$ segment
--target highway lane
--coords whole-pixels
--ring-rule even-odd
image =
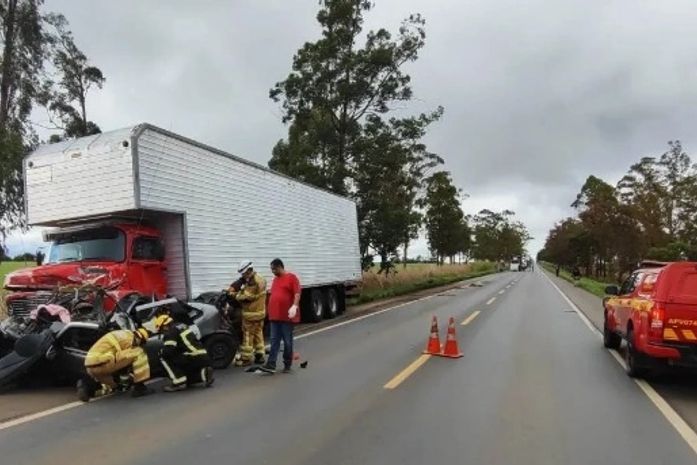
[[[289,375],[260,376],[231,371],[221,374],[214,388],[133,400],[117,396],[0,431],[1,463],[24,464],[99,462],[105,464],[229,463],[340,464],[366,463],[579,464],[685,464],[697,462],[697,455],[634,383],[626,377],[619,366],[545,278],[537,273],[507,273],[490,277],[485,287],[457,289],[355,322],[308,335],[298,341],[297,348],[309,362],[309,368]],[[456,360],[429,358],[393,389],[383,387],[422,355],[432,315],[438,315],[443,337],[448,316],[457,318],[458,337],[465,357]]]

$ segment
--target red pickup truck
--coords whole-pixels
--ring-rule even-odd
[[[627,341],[625,356],[628,374],[633,377],[643,377],[649,374],[650,370],[661,365],[697,367],[697,262],[676,262],[674,263],[644,263],[641,268],[632,273],[620,287],[608,286],[605,292],[610,296],[604,300],[604,344],[606,348],[618,349],[623,339]]]

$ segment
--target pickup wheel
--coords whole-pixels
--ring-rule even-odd
[[[607,317],[604,321],[603,336],[603,343],[606,348],[610,349],[614,349],[616,350],[620,348],[621,344],[621,337],[616,333],[610,330],[608,326]]]
[[[633,378],[641,378],[646,377],[648,371],[642,354],[637,352],[634,343],[634,335],[633,330],[631,327],[627,333],[627,345],[625,353],[626,373]]]
[[[203,344],[211,361],[211,365],[214,369],[218,370],[227,368],[233,360],[239,346],[239,342],[231,335],[223,334],[214,334],[204,339]]]

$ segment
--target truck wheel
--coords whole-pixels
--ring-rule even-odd
[[[644,357],[636,351],[634,344],[634,337],[633,330],[631,327],[627,333],[627,345],[625,353],[626,373],[633,378],[642,378],[647,376],[647,369],[644,363]]]
[[[220,334],[214,334],[204,339],[203,344],[210,358],[212,367],[217,370],[224,369],[228,367],[231,364],[238,349],[239,344],[232,335]]]
[[[326,305],[325,312],[325,316],[330,319],[334,318],[339,315],[340,311],[339,298],[337,290],[333,287],[330,287],[325,290],[325,299]]]
[[[604,322],[603,335],[603,339],[604,347],[610,349],[614,349],[616,350],[620,348],[621,344],[621,337],[617,334],[611,331],[608,327],[607,319],[605,318]]]
[[[309,297],[309,301],[307,306],[305,306],[306,310],[304,317],[304,321],[316,323],[322,321],[324,313],[325,305],[324,297],[322,292],[318,289],[313,289],[310,293]]]

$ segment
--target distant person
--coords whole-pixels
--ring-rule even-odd
[[[573,270],[572,275],[573,279],[577,280],[581,278],[581,272],[579,267],[577,266],[575,266]]]
[[[269,356],[266,364],[261,367],[262,371],[273,374],[276,370],[276,364],[281,341],[283,341],[284,349],[283,353],[284,373],[290,373],[293,359],[293,325],[300,322],[299,306],[301,295],[301,288],[299,280],[295,274],[286,271],[282,260],[277,258],[272,261],[270,265],[274,278],[271,288],[268,311],[270,326],[271,344]]]
[[[558,278],[560,274],[560,265],[557,265],[556,268],[555,273]]]
[[[229,291],[230,296],[236,299],[242,305],[242,324],[243,340],[240,349],[240,359],[235,362],[235,366],[247,366],[252,364],[252,357],[256,364],[264,364],[265,348],[263,330],[264,319],[266,315],[266,282],[263,277],[254,271],[252,261],[245,260],[240,263],[238,270],[242,278],[242,286],[239,290],[231,287]]]

